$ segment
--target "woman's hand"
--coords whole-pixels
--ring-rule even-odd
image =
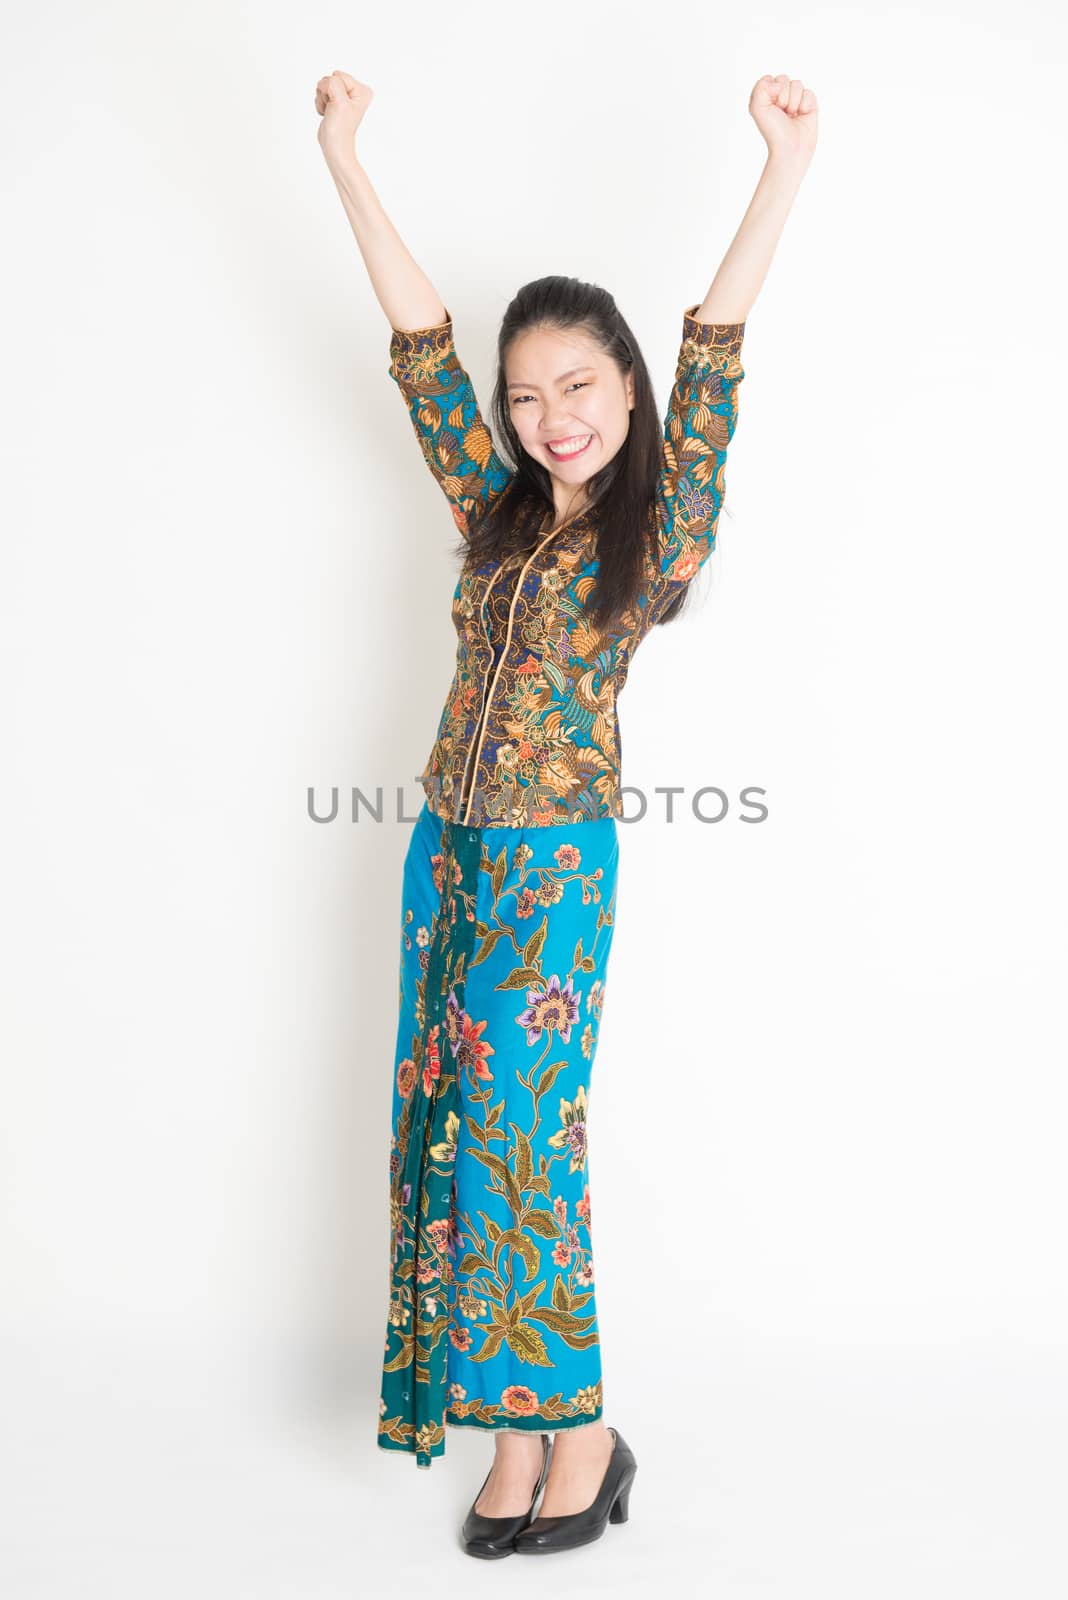
[[[815,94],[800,81],[780,74],[762,76],[753,87],[749,102],[749,110],[768,146],[769,155],[795,164],[803,169],[809,164],[816,145],[818,110]]]
[[[322,119],[318,129],[318,140],[328,163],[353,157],[355,148],[355,133],[373,97],[373,89],[340,70],[320,78],[316,87],[315,106]]]

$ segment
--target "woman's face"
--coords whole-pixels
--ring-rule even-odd
[[[626,437],[634,398],[632,372],[624,378],[615,362],[590,338],[577,330],[529,329],[514,339],[505,357],[508,404],[514,427],[524,449],[551,472],[558,511],[564,509],[580,487],[616,454]],[[568,444],[568,453],[558,454],[552,447],[557,441]]]

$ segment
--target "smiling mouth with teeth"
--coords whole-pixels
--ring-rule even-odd
[[[553,456],[565,458],[580,454],[592,441],[592,433],[575,436],[558,444],[552,443],[547,443],[546,447]]]

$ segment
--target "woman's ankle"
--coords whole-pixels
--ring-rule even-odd
[[[560,1430],[554,1435],[554,1451],[566,1454],[572,1450],[593,1449],[612,1437],[602,1419],[598,1419],[594,1422]]]
[[[542,1434],[538,1432],[528,1432],[517,1430],[498,1430],[495,1441],[496,1456],[503,1459],[521,1459],[529,1455],[540,1457],[543,1451]]]

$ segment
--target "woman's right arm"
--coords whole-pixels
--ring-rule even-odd
[[[355,133],[373,95],[371,88],[337,71],[318,81],[315,106],[320,113],[319,141],[353,231],[373,287],[391,328],[389,371],[405,399],[423,457],[449,501],[456,525],[466,537],[468,512],[499,495],[512,475],[496,454],[469,377],[456,355],[450,313],[427,276],[413,259],[382,206],[355,152]]]

